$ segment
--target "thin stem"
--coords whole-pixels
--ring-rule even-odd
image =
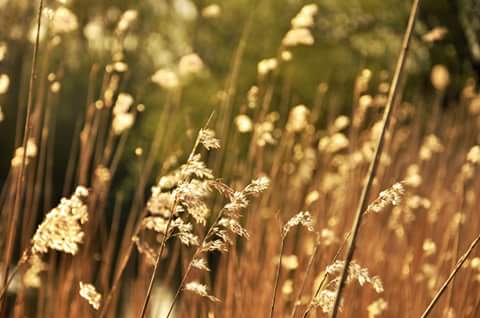
[[[325,270],[322,279],[315,292],[312,298],[303,315],[303,318],[306,318],[313,307],[312,304],[314,300],[318,295],[322,289],[327,278],[328,274]],[[332,264],[336,261],[343,250],[352,232],[348,232],[343,241],[342,244],[337,251],[335,255],[330,263]]]
[[[198,246],[190,262],[189,263],[180,283],[180,284],[170,305],[166,318],[169,318],[176,302],[188,276],[192,268],[193,259],[194,261],[202,251],[202,248],[208,239],[214,234],[213,230],[218,223],[222,217],[225,210],[221,209],[218,214],[215,220],[209,228],[202,241]]]
[[[151,170],[156,155],[161,145],[162,137],[162,128],[165,126],[160,124],[157,127],[151,148],[145,164],[144,173],[140,176],[139,185],[135,194],[132,206],[130,213],[131,217],[134,217],[134,210],[140,201],[147,178]],[[125,242],[122,242],[120,251],[125,250],[125,254],[121,256],[121,266],[116,272],[112,287],[106,297],[100,313],[99,318],[102,318],[106,315],[108,307],[110,304],[116,291],[120,285],[120,280],[127,265],[135,243],[130,239],[125,248],[123,247]],[[139,221],[133,230],[134,235],[135,237],[140,230],[141,220],[146,216],[147,211],[146,206],[140,216]],[[118,164],[119,156],[115,155],[111,167],[112,172],[115,170]],[[123,143],[125,142],[125,135],[129,133],[127,132],[122,137],[119,147],[123,147]],[[166,107],[168,110],[165,118],[168,118],[168,114],[170,110],[170,103],[166,102]],[[127,223],[127,229],[124,233],[129,233],[128,227],[129,221]]]
[[[140,316],[142,318],[146,317],[145,316],[148,305],[150,299],[154,281],[157,273],[157,269],[165,246],[166,244],[166,240],[169,238],[168,235],[173,217],[175,213],[176,207],[178,203],[177,196],[175,196],[170,212],[171,212],[166,226],[165,233],[162,240],[159,253],[157,256],[154,266],[153,272],[152,273],[147,291],[146,297],[145,297]],[[195,143],[189,156],[187,162],[192,160],[198,147],[200,143],[200,132],[197,136]],[[214,115],[214,112],[212,112],[203,128],[207,128],[210,122]]]
[[[420,0],[414,0],[411,9],[407,29],[404,35],[402,47],[397,63],[389,93],[385,111],[383,118],[383,122],[381,132],[378,138],[373,159],[370,164],[367,182],[364,187],[361,196],[352,230],[352,236],[345,260],[343,269],[336,293],[335,300],[331,316],[333,318],[337,317],[339,307],[342,294],[348,274],[348,269],[354,255],[356,242],[358,236],[363,214],[367,206],[367,202],[382,152],[385,134],[388,128],[392,112],[395,104],[396,98],[399,88],[400,79],[403,72],[417,16]]]
[[[120,285],[121,277],[128,263],[129,257],[133,248],[134,242],[133,244],[133,240],[132,243],[128,245],[127,251],[125,256],[122,259],[119,270],[118,271],[115,276],[114,281],[110,290],[105,298],[105,300],[102,306],[102,309],[99,315],[99,318],[104,318],[107,313],[108,308],[119,285]]]
[[[6,293],[10,284],[13,280],[13,279],[23,265],[26,264],[29,259],[31,255],[29,252],[31,248],[28,248],[15,266],[13,270],[13,271],[10,272],[10,275],[7,280],[7,284],[3,287],[0,293],[0,300],[2,300]]]
[[[30,118],[33,101],[33,94],[34,84],[37,76],[36,73],[40,32],[43,4],[43,0],[39,0],[37,19],[36,37],[34,47],[29,85],[26,116],[24,130],[23,142],[22,146],[24,150],[23,152],[21,165],[16,180],[16,186],[14,203],[14,207],[11,219],[9,223],[7,241],[5,252],[3,275],[4,278],[3,283],[3,287],[6,292],[9,282],[8,277],[9,265],[14,245],[17,223],[21,200],[20,199],[23,187],[24,173],[26,164],[27,148],[26,150],[30,129]],[[5,303],[5,299],[3,299],[1,305],[2,310],[0,312],[3,312]]]
[[[270,313],[269,317],[272,318],[274,313],[274,309],[276,300],[276,295],[279,281],[280,277],[281,268],[285,242],[285,236],[282,236],[281,244],[280,249],[279,263],[277,265],[274,288],[272,298]]]
[[[20,266],[20,264],[18,264],[13,270],[10,274],[10,276],[7,281],[7,284],[3,287],[1,292],[0,295],[0,299],[1,301],[6,293],[7,289],[14,277],[18,271]]]
[[[294,301],[294,305],[290,316],[292,318],[296,317],[295,316],[296,311],[300,302],[301,297],[304,291],[309,274],[313,266],[313,262],[316,256],[318,250],[319,244],[317,243],[311,256],[310,256],[308,264],[306,269],[304,278],[303,278],[301,286],[299,291]]]
[[[157,269],[160,262],[161,256],[163,253],[166,242],[168,238],[168,233],[170,229],[171,223],[173,219],[174,212],[176,208],[177,204],[177,200],[175,199],[173,203],[173,206],[166,226],[165,235],[164,235],[161,243],[160,250],[157,256],[149,283],[146,296],[144,300],[140,317],[143,318],[145,317],[146,312],[151,295],[152,290],[154,281],[156,276]]]
[[[128,243],[122,242],[120,250],[120,257],[121,261],[120,266],[116,271],[114,280],[111,288],[106,297],[100,313],[99,318],[103,318],[106,314],[109,306],[117,289],[120,285],[120,280],[127,265],[134,247],[134,243],[132,239],[129,239]],[[160,145],[159,140],[161,140],[160,136],[161,130],[159,125],[155,134],[154,143],[147,158],[143,174],[140,177],[138,190],[136,192],[130,213],[130,217],[127,223],[127,228],[124,233],[128,233],[130,232],[128,224],[134,221],[134,209],[137,205],[137,200],[141,200],[140,196],[148,175],[156,153]],[[139,220],[136,224],[133,230],[133,236],[136,236],[140,230],[141,221],[147,214],[147,208],[145,206],[140,215]],[[115,171],[118,165],[119,156],[115,155],[110,169],[112,173]],[[127,131],[121,138],[119,148],[123,148],[126,140],[126,136],[129,132]],[[120,150],[116,153],[120,154]],[[124,249],[126,253],[123,253]]]
[[[175,304],[185,283],[189,273],[192,267],[192,262],[190,262],[185,273],[182,278],[181,282],[176,292],[172,302],[167,313],[166,318],[169,318],[173,310]]]
[[[480,241],[480,235],[478,235],[471,244],[466,252],[458,261],[456,266],[447,279],[437,292],[432,300],[424,312],[421,316],[421,318],[426,318],[431,312],[441,296],[444,292],[448,286],[469,256],[475,247]]]

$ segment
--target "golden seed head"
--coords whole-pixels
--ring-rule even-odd
[[[210,4],[202,9],[201,13],[202,17],[209,19],[210,17],[210,19],[219,17],[221,13],[221,7],[217,4]]]
[[[10,83],[10,79],[8,75],[6,74],[0,74],[0,95],[5,94],[8,90]]]
[[[238,115],[235,119],[235,123],[238,131],[241,133],[246,133],[252,131],[253,127],[253,125],[251,119],[247,115],[241,114],[243,115]]]
[[[264,76],[273,71],[277,68],[278,64],[278,62],[276,58],[269,58],[260,61],[257,66],[257,71],[259,75],[260,76]]]
[[[431,76],[431,81],[434,88],[439,91],[443,91],[446,89],[450,82],[450,75],[448,69],[443,65],[437,64],[439,65],[435,65],[432,69]]]
[[[314,40],[313,35],[312,35],[310,30],[306,28],[295,28],[297,29],[292,29],[287,32],[282,41],[282,44],[287,47],[292,47],[302,45],[310,46],[314,44]]]
[[[93,285],[81,282],[79,283],[80,289],[79,293],[82,298],[86,299],[91,306],[95,309],[98,310],[100,307],[102,296],[100,293],[98,293]]]
[[[78,28],[78,22],[77,18],[74,13],[67,8],[62,6],[60,6],[54,11],[51,22],[52,30],[55,33],[68,33],[74,31]]]
[[[152,81],[161,87],[168,90],[172,90],[178,88],[180,84],[180,82],[178,78],[176,73],[170,70],[166,69],[160,69],[151,77]]]
[[[210,301],[215,302],[221,301],[217,298],[211,295],[209,295],[208,291],[208,287],[205,285],[195,281],[194,281],[187,283],[185,286],[185,290],[192,292],[200,296],[208,298]]]
[[[310,111],[305,105],[298,105],[294,107],[293,107],[291,111],[290,112],[286,128],[287,130],[288,131],[297,133],[302,131],[306,128],[309,123]]]
[[[71,254],[77,254],[79,245],[83,241],[84,233],[81,225],[88,221],[88,216],[87,207],[83,201],[88,195],[88,190],[82,186],[78,186],[73,195],[69,199],[63,198],[58,206],[50,211],[46,216],[44,220],[37,229],[32,239],[32,246],[31,250],[33,254],[46,253],[51,249]]]

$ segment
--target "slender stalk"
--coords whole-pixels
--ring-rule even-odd
[[[313,296],[302,317],[306,318],[313,307],[312,305],[313,301],[318,295],[322,289],[326,280],[328,275],[326,271],[323,274],[323,275],[322,279],[317,288]],[[345,237],[341,245],[333,258],[330,263],[332,264],[336,261],[343,250],[351,234],[351,232],[349,232]]]
[[[166,111],[165,116],[162,116],[159,124],[156,129],[154,138],[141,175],[139,179],[137,189],[135,192],[133,202],[129,214],[130,215],[124,233],[133,233],[133,235],[127,235],[121,243],[120,252],[120,266],[116,269],[113,283],[111,288],[106,297],[99,315],[99,318],[105,317],[109,306],[117,289],[120,285],[120,280],[127,265],[134,247],[134,243],[131,237],[136,236],[140,229],[141,221],[147,214],[148,210],[144,207],[137,223],[135,220],[135,211],[142,199],[142,194],[151,171],[153,167],[154,161],[159,151],[165,136],[165,128],[168,123],[167,119],[171,111],[171,104],[168,100],[165,105]],[[113,157],[110,169],[112,173],[117,169],[121,153],[120,149],[124,148],[126,140],[126,136],[129,132],[128,130],[121,138],[116,152]]]
[[[9,265],[14,246],[16,230],[21,201],[20,198],[23,189],[24,173],[26,165],[26,157],[27,153],[26,149],[30,130],[30,120],[33,101],[33,91],[36,78],[36,73],[38,53],[41,20],[42,16],[43,0],[39,0],[38,6],[36,36],[34,47],[30,77],[28,94],[26,118],[25,121],[23,141],[22,145],[24,149],[20,169],[17,176],[16,181],[14,205],[12,216],[9,223],[8,229],[7,244],[4,256],[3,281],[3,287],[5,291],[8,289],[8,277]],[[0,306],[0,312],[4,313],[5,297]]]
[[[14,277],[17,273],[19,269],[20,265],[19,263],[11,272],[9,277],[7,280],[7,284],[3,287],[1,292],[0,293],[0,299],[1,301],[6,293],[7,289]]]
[[[281,265],[283,257],[285,242],[285,238],[286,237],[282,236],[281,244],[280,248],[279,263],[278,263],[276,271],[274,288],[272,298],[270,312],[269,317],[272,318],[274,313],[274,309],[276,300],[276,296],[280,275],[281,269]]]
[[[177,200],[175,199],[173,203],[173,204],[169,218],[166,226],[165,235],[164,235],[161,243],[160,250],[157,256],[149,283],[146,296],[144,300],[140,317],[144,318],[145,316],[148,305],[150,299],[154,281],[156,276],[158,266],[160,262],[161,256],[163,253],[166,242],[168,238],[168,233],[170,229],[171,223],[173,219],[174,212],[176,208],[177,204]]]
[[[163,237],[160,247],[160,250],[157,256],[152,273],[147,291],[146,297],[145,297],[140,316],[141,318],[145,317],[146,312],[151,295],[151,293],[156,275],[158,266],[166,244],[166,240],[170,237],[168,235],[173,217],[175,213],[176,207],[178,203],[177,196],[175,196],[172,206],[170,210],[170,215],[166,225],[165,234]],[[193,158],[199,145],[200,141],[200,134],[198,134],[195,143],[189,156],[186,162],[190,162]],[[214,112],[212,112],[204,127],[207,128],[210,122],[214,115]]]
[[[192,268],[192,263],[198,256],[202,251],[201,249],[209,238],[214,234],[213,230],[216,224],[219,222],[223,215],[225,209],[221,209],[218,214],[215,220],[209,228],[202,241],[198,246],[190,262],[189,263],[180,283],[180,284],[170,305],[166,318],[169,318],[176,302],[188,276]]]
[[[169,307],[169,309],[167,313],[166,318],[169,318],[172,312],[176,302],[177,301],[181,291],[182,291],[183,287],[190,272],[192,267],[192,262],[190,262],[183,276],[179,286],[171,303]]]
[[[431,312],[441,296],[445,291],[449,284],[454,278],[473,250],[480,241],[480,235],[478,235],[471,244],[470,246],[463,256],[458,260],[457,264],[447,279],[444,283],[439,289],[430,303],[424,312],[421,316],[421,318],[426,318]]]
[[[336,318],[338,311],[342,294],[348,274],[348,269],[354,255],[356,242],[358,236],[363,214],[367,206],[367,202],[382,152],[385,134],[388,128],[392,112],[395,104],[396,98],[399,88],[400,79],[403,72],[417,16],[420,0],[414,0],[411,9],[407,29],[404,35],[402,47],[397,63],[389,93],[385,111],[383,118],[383,122],[381,131],[377,141],[373,159],[369,168],[367,182],[364,187],[361,196],[352,230],[352,235],[351,239],[345,260],[343,269],[336,293],[335,301],[331,315],[332,318]]]
[[[129,256],[130,256],[133,249],[133,241],[132,244],[129,244],[126,252],[125,256],[121,258],[121,262],[118,270],[115,275],[114,282],[113,280],[112,286],[106,297],[99,315],[99,318],[101,318],[105,317],[110,304],[117,289],[120,284],[120,280],[123,273],[127,265],[129,260]]]
[[[313,262],[316,256],[318,250],[319,244],[317,243],[312,254],[309,259],[309,261],[307,267],[305,271],[305,275],[302,281],[302,283],[299,291],[296,297],[295,296],[294,304],[290,317],[294,318],[295,316],[296,311],[300,302],[301,297],[304,291],[309,274],[313,266]]]
[[[147,157],[143,172],[140,177],[137,188],[135,192],[131,209],[129,214],[130,216],[124,233],[128,233],[132,232],[135,237],[140,230],[141,220],[145,217],[148,211],[145,206],[140,216],[139,220],[133,229],[129,231],[129,224],[134,224],[135,210],[142,199],[142,193],[152,168],[156,156],[161,146],[165,136],[164,131],[165,125],[169,123],[166,120],[166,124],[162,124],[168,117],[171,111],[170,102],[166,102],[166,107],[167,111],[157,127],[151,148]],[[120,285],[120,280],[127,265],[135,243],[129,238],[127,244],[125,240],[121,243],[120,254],[120,265],[116,272],[112,286],[106,297],[100,313],[99,318],[103,318],[107,313],[108,308],[116,291]],[[111,168],[112,173],[117,169],[121,152],[117,151],[112,161]],[[123,148],[126,141],[126,135],[130,132],[128,131],[122,135],[118,148]],[[125,250],[125,253],[121,252]]]

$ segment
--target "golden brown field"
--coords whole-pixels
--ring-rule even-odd
[[[216,106],[201,111],[183,103],[192,85],[204,79],[208,63],[196,52],[183,55],[172,68],[152,69],[135,94],[127,89],[130,80],[140,81],[126,54],[130,30],[141,17],[136,10],[124,10],[112,25],[109,62],[94,61],[85,72],[89,87],[81,87],[83,109],[72,112],[69,123],[61,123],[59,109],[68,107],[61,98],[65,83],[72,83],[61,57],[73,45],[67,34],[76,31],[81,22],[67,5],[38,0],[32,8],[35,27],[31,43],[20,52],[29,59],[21,74],[5,74],[0,66],[0,125],[12,123],[13,154],[1,151],[10,161],[1,190],[0,259],[0,317],[293,317],[480,317],[480,215],[480,98],[474,77],[463,81],[456,97],[446,99],[451,79],[449,69],[440,63],[431,67],[428,86],[418,94],[405,93],[409,81],[408,64],[415,36],[414,27],[421,1],[414,0],[403,28],[403,41],[388,71],[371,70],[367,65],[356,73],[349,108],[341,104],[327,81],[320,81],[307,105],[295,91],[295,70],[288,66],[297,59],[296,48],[314,45],[313,29],[319,6],[305,3],[290,15],[290,27],[283,35],[273,56],[257,62],[256,80],[243,89],[245,48],[252,44],[253,13],[241,27],[221,90],[210,96]],[[205,5],[200,15],[209,20],[221,14],[219,4]],[[18,87],[19,105],[9,106],[6,99],[12,86]],[[151,90],[163,96],[154,113],[147,97]],[[15,53],[0,37],[0,61]],[[433,42],[444,36],[440,28],[425,34],[423,40]],[[154,127],[150,130],[133,130],[146,122]]]

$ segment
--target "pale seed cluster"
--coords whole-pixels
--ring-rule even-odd
[[[25,151],[23,146],[18,147],[15,151],[15,153],[14,157],[11,161],[12,168],[13,167],[17,167],[21,166],[24,155],[25,155],[25,164],[27,165],[31,159],[35,158],[37,155],[37,146],[33,138],[29,138],[26,145],[26,151]]]
[[[162,88],[166,90],[175,90],[183,84],[189,79],[193,76],[200,74],[205,67],[205,65],[199,55],[195,53],[191,53],[181,57],[178,63],[176,66],[160,68],[152,75],[151,80]]]
[[[29,267],[26,271],[23,277],[23,281],[25,286],[33,288],[41,288],[41,280],[40,273],[47,270],[47,264],[44,263],[39,255],[33,255],[28,258]]]
[[[219,302],[220,300],[214,296],[210,295],[208,292],[208,287],[205,285],[195,281],[194,281],[187,283],[184,288],[188,291],[192,292],[200,296],[208,298],[210,301],[215,302]]]
[[[309,122],[310,110],[304,105],[298,105],[294,107],[293,107],[291,111],[290,112],[287,124],[286,129],[291,132],[297,133],[302,131],[308,126]]]
[[[314,22],[314,17],[318,10],[317,4],[309,4],[304,6],[301,10],[291,21],[292,28],[287,32],[282,41],[282,44],[287,47],[292,47],[300,45],[314,45],[314,39],[311,33],[309,28],[313,26]]]
[[[390,188],[381,192],[376,200],[373,201],[367,208],[366,213],[379,213],[387,207],[391,205],[395,206],[399,205],[403,196],[405,192],[405,188],[401,182],[396,183]]]
[[[81,282],[79,283],[80,289],[79,293],[81,297],[88,301],[88,302],[93,308],[97,310],[100,308],[102,296],[100,293],[98,293],[93,285],[86,283]]]
[[[69,199],[63,198],[58,206],[49,212],[42,223],[38,227],[32,239],[32,254],[46,253],[51,249],[70,254],[77,254],[79,246],[83,241],[84,233],[81,225],[88,221],[88,216],[87,207],[84,202],[88,194],[88,190],[80,185]]]
[[[6,74],[0,74],[0,95],[6,94],[10,85],[10,79],[8,75]]]
[[[388,308],[388,304],[383,298],[379,298],[379,299],[370,304],[367,308],[369,318],[374,318],[382,315],[387,308]]]
[[[290,219],[284,226],[282,232],[282,236],[285,237],[292,228],[298,225],[301,225],[307,228],[307,230],[311,231],[312,232],[314,231],[314,227],[312,218],[310,213],[305,211],[302,211],[297,214],[291,218]]]
[[[429,43],[437,42],[442,40],[448,32],[447,28],[439,26],[440,27],[436,27],[431,30],[423,35],[422,38],[423,41]]]
[[[217,4],[211,4],[206,6],[202,9],[201,14],[204,18],[211,19],[219,17],[221,13],[221,7]]]
[[[116,32],[120,34],[124,33],[130,28],[133,23],[138,17],[138,12],[135,10],[128,10],[124,12],[120,18],[119,23],[118,21]]]
[[[246,229],[240,224],[241,211],[247,207],[249,203],[248,196],[254,196],[266,190],[269,186],[270,182],[267,177],[261,177],[254,180],[241,191],[235,191],[228,186],[220,182],[216,181],[212,182],[212,187],[216,189],[219,193],[226,197],[228,201],[224,206],[220,212],[221,216],[215,224],[213,224],[211,230],[200,248],[200,253],[205,252],[217,251],[224,252],[228,252],[228,246],[232,244],[231,235],[236,235],[240,237],[248,238],[249,235]]]
[[[330,313],[332,312],[336,296],[336,292],[344,265],[344,261],[336,261],[336,262],[328,266],[325,271],[329,278],[327,282],[322,289],[312,301],[311,306],[316,307],[320,307],[324,313]],[[383,293],[383,285],[379,277],[370,275],[367,268],[363,268],[353,260],[349,266],[347,279],[346,282],[348,284],[354,281],[358,282],[360,286],[367,284],[371,285],[377,293]]]
[[[254,131],[254,138],[256,145],[260,147],[264,147],[267,145],[273,145],[277,143],[275,124],[278,119],[278,113],[273,112],[268,114],[264,120],[259,122],[255,124]]]
[[[59,6],[53,13],[51,20],[51,26],[53,33],[59,34],[68,33],[72,32],[78,29],[78,20],[75,14],[70,10],[63,6]]]
[[[433,155],[441,153],[444,149],[444,147],[438,137],[432,134],[431,134],[424,138],[425,139],[420,149],[419,154],[421,160],[430,160],[433,156]]]
[[[113,111],[113,115],[112,128],[115,135],[119,135],[128,129],[132,127],[135,117],[133,113],[129,111],[130,108],[133,103],[133,97],[129,94],[124,93],[120,93],[114,106]]]
[[[479,165],[480,163],[480,145],[476,145],[471,148],[467,154],[466,162],[463,164],[461,172],[462,177],[466,180],[471,179],[473,178],[475,171],[475,167]]]

